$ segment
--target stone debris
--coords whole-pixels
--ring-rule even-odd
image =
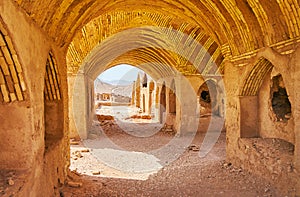
[[[104,120],[114,120],[114,117],[110,115],[104,115],[96,114],[98,121],[100,122]]]
[[[75,170],[74,170],[70,172],[73,173],[77,176],[80,177],[82,175],[79,173]]]
[[[149,115],[134,115],[128,118],[131,119],[143,119],[150,120],[153,118]]]
[[[227,167],[231,166],[233,164],[229,163],[224,163],[223,166],[224,167],[226,168]]]
[[[78,188],[82,186],[82,183],[81,182],[77,182],[69,181],[67,182],[68,186],[76,188]]]
[[[84,153],[90,152],[90,150],[88,149],[84,149],[80,151]]]
[[[71,180],[76,180],[80,178],[82,176],[75,170],[71,171],[68,171],[67,178]]]
[[[190,147],[189,145],[187,149],[192,151],[196,151],[195,152],[200,150],[200,146],[193,144],[190,145]]]
[[[82,158],[83,156],[80,151],[75,151],[74,154],[77,158]]]
[[[171,134],[171,135],[175,135],[176,133],[177,132],[173,129],[173,125],[171,125],[165,124],[161,129],[160,131],[164,133]]]
[[[10,177],[10,179],[8,179],[7,183],[9,183],[7,184],[11,186],[15,184],[15,183]]]
[[[70,145],[79,145],[79,142],[77,141],[72,141],[71,140]]]
[[[267,187],[264,191],[266,192],[264,193],[267,193],[271,190],[268,188]]]
[[[109,121],[101,121],[100,126],[104,126],[109,124]]]
[[[100,171],[93,171],[92,174],[95,175],[100,175],[101,174]]]

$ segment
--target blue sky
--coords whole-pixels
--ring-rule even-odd
[[[110,81],[122,80],[129,81],[135,81],[137,76],[138,72],[141,72],[141,70],[135,67],[129,65],[123,64],[116,66],[109,69],[99,75],[98,78],[102,80],[107,82]]]

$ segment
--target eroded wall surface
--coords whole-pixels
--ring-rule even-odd
[[[9,36],[11,39],[22,68],[26,87],[24,95],[24,100],[20,101],[2,102],[0,105],[0,137],[1,141],[0,146],[0,170],[7,170],[24,171],[22,178],[24,180],[21,185],[14,185],[7,190],[7,195],[13,194],[19,196],[50,196],[58,193],[59,184],[63,183],[65,179],[69,156],[67,126],[67,105],[66,100],[67,96],[66,69],[66,65],[64,59],[64,55],[60,49],[56,47],[34,23],[28,19],[27,15],[10,1],[0,1],[0,19]],[[58,71],[60,75],[59,83],[60,81],[61,96],[60,100],[54,101],[46,101],[44,97],[45,79],[47,57],[51,50],[58,65]],[[52,138],[46,137],[46,129]]]
[[[255,58],[249,59],[244,66],[239,66],[242,64],[235,64],[229,61],[226,62],[224,79],[226,88],[227,99],[226,110],[227,145],[226,150],[227,156],[227,160],[238,166],[242,167],[267,178],[276,185],[290,195],[294,195],[299,192],[299,171],[300,167],[299,158],[299,120],[299,112],[300,110],[297,97],[299,90],[299,80],[297,76],[300,68],[299,58],[300,51],[299,46],[293,46],[291,53],[282,55],[275,49],[263,49],[259,51]],[[271,90],[272,84],[272,69],[276,69],[276,76],[279,72],[282,75],[284,83],[291,106],[292,113],[287,115],[287,120],[277,119],[272,108],[272,99],[273,95]],[[245,92],[245,87],[250,90],[254,84],[246,84],[248,76],[255,75],[250,68],[254,68],[258,58],[265,58],[271,66],[264,76],[260,76],[262,81],[255,84],[258,88],[256,91]],[[282,187],[287,182],[291,183],[291,187]]]

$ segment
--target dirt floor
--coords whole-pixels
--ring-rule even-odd
[[[116,170],[104,164],[95,154],[96,150],[105,148],[107,138],[116,145],[123,150],[129,151],[143,152],[149,154],[158,149],[167,145],[176,137],[172,134],[162,130],[149,137],[137,137],[129,133],[122,130],[115,121],[102,121],[102,130],[94,139],[81,142],[77,145],[71,145],[71,165],[70,169],[74,171],[69,176],[69,180],[70,184],[63,187],[61,191],[61,196],[69,197],[74,196],[82,197],[109,196],[215,196],[282,196],[275,186],[272,186],[269,181],[254,175],[244,170],[225,162],[225,148],[226,138],[224,130],[220,135],[217,142],[209,153],[204,157],[199,157],[199,149],[205,137],[205,130],[209,121],[210,117],[204,117],[200,119],[202,125],[196,135],[192,138],[192,142],[188,144],[176,159],[169,158],[165,160],[162,168],[152,174],[140,173],[149,176],[145,181],[145,176],[140,179],[135,172],[120,172],[123,170]],[[149,125],[144,123],[144,128],[150,127],[159,129],[159,125],[155,124]],[[129,127],[136,127],[136,125],[129,125]],[[173,154],[172,149],[168,154]],[[160,158],[159,153],[156,157]],[[115,176],[120,178],[111,178]]]

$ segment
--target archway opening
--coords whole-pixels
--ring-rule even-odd
[[[131,119],[129,118],[141,119],[147,122],[146,120],[152,121],[157,115],[152,113],[152,100],[155,99],[156,94],[153,94],[153,90],[156,84],[149,75],[142,70],[138,68],[134,67],[130,65],[121,64],[106,70],[98,76],[94,82],[94,85],[96,114],[99,114],[98,119],[108,120],[112,120],[115,118]],[[121,107],[123,107],[125,111],[123,113],[119,111],[113,114],[112,108],[115,108],[121,111]],[[144,76],[141,80],[140,76]]]
[[[117,65],[105,71],[99,75],[94,82],[94,94],[95,118],[93,121],[92,126],[88,131],[87,140],[82,140],[83,144],[78,143],[79,146],[89,147],[91,149],[71,147],[71,165],[70,169],[86,175],[98,175],[96,168],[102,169],[100,176],[114,178],[137,179],[147,179],[149,175],[162,168],[161,164],[157,162],[158,160],[155,156],[148,153],[159,148],[170,142],[171,137],[164,134],[161,130],[163,125],[158,122],[159,111],[155,102],[157,98],[156,90],[158,89],[156,82],[152,78],[152,77],[139,68],[129,65]],[[128,165],[118,166],[123,163],[122,158],[127,159]],[[85,160],[85,157],[90,157],[90,160]],[[115,155],[121,155],[117,159]],[[93,155],[88,154],[93,151]],[[140,165],[137,161],[142,161]],[[166,101],[164,101],[164,106],[166,105]]]
[[[209,116],[213,114],[215,115],[219,115],[218,101],[219,102],[220,102],[218,99],[218,93],[216,83],[212,80],[208,80],[205,82],[199,87],[197,95],[197,101],[198,101],[200,117],[203,116]]]

